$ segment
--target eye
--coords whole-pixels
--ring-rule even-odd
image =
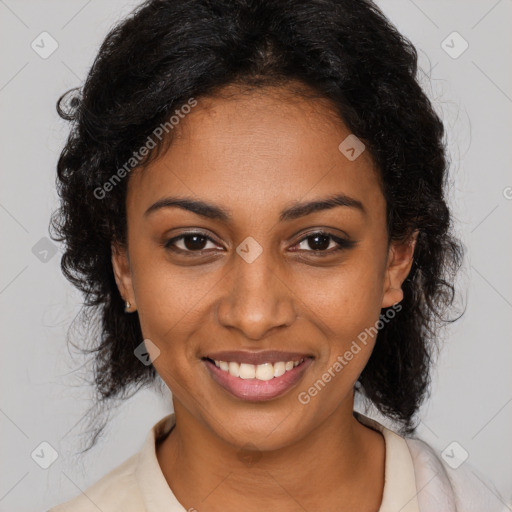
[[[299,241],[298,245],[300,249],[306,252],[310,252],[320,256],[331,254],[354,246],[357,242],[338,237],[330,233],[322,231],[317,232],[311,233]],[[311,248],[308,251],[307,247]]]
[[[354,246],[356,242],[336,236],[331,233],[323,231],[317,231],[309,234],[298,242],[299,251],[308,252],[312,253],[316,256],[325,256]],[[169,250],[187,255],[200,254],[211,249],[218,249],[218,245],[210,237],[203,233],[199,232],[184,233],[165,242],[164,247]],[[292,251],[297,251],[297,249],[292,249]],[[211,244],[209,248],[207,244]]]
[[[184,233],[167,241],[164,246],[166,248],[176,252],[193,253],[195,252],[199,253],[212,248],[213,247],[207,248],[208,243],[212,244],[214,249],[218,247],[211,238],[204,234],[199,232],[192,232],[188,233]]]

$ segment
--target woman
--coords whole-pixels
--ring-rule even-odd
[[[462,257],[462,247],[451,233],[451,219],[443,191],[447,172],[442,123],[415,79],[417,59],[415,50],[370,1],[154,0],[144,3],[106,37],[82,90],[60,98],[59,112],[74,124],[58,165],[58,186],[63,205],[54,218],[55,238],[67,244],[62,263],[64,273],[85,295],[86,305],[102,315],[102,335],[96,350],[96,386],[103,402],[161,378],[171,391],[174,411],[152,428],[142,449],[79,496],[51,511],[148,511],[321,510],[371,512],[507,511],[503,502],[483,486],[466,464],[454,470],[423,442],[413,438],[415,414],[428,391],[430,369],[437,330],[453,299],[453,281]],[[356,392],[397,424],[397,433],[353,409]]]

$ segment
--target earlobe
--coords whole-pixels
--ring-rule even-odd
[[[119,292],[125,303],[125,312],[134,312],[136,309],[135,299],[133,290],[131,270],[128,253],[125,247],[112,243],[111,248],[112,258],[111,258],[115,279]]]
[[[391,307],[397,304],[403,300],[403,292],[402,288],[394,288],[388,287],[385,291],[382,302],[381,308]]]
[[[382,302],[382,307],[390,307],[400,302],[403,298],[402,282],[407,278],[412,266],[414,250],[416,245],[418,231],[416,230],[406,242],[392,242],[388,254],[388,262],[385,274],[384,287]]]

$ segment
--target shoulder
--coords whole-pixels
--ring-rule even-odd
[[[155,448],[156,441],[168,433],[175,424],[175,415],[172,413],[159,420],[149,431],[140,450],[104,476],[77,496],[70,500],[52,508],[48,512],[146,512],[150,507],[154,510],[183,510],[168,485],[158,463]]]
[[[510,512],[511,501],[507,502],[492,483],[474,467],[466,461],[459,465],[455,460],[456,454],[452,452],[446,454],[447,459],[454,457],[454,462],[449,463],[441,456],[427,443],[417,438],[404,438],[410,451],[414,467],[420,512],[438,512],[442,510],[458,512]]]
[[[51,508],[48,512],[98,512],[99,509],[103,512],[110,512],[122,510],[124,512],[143,512],[145,508],[135,475],[139,454],[140,453],[136,453],[104,476],[79,495],[68,501]]]

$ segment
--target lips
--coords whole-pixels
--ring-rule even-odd
[[[276,351],[253,352],[233,351],[208,353],[208,356],[202,358],[206,368],[213,381],[231,395],[241,400],[253,402],[265,401],[277,398],[287,393],[296,386],[312,363],[314,358],[304,353]],[[283,361],[293,361],[297,363],[279,373],[279,376],[264,375],[264,379],[248,377],[243,366],[256,366],[260,365],[267,366],[283,366]],[[218,366],[220,360],[226,365],[229,360],[229,366],[240,367],[240,376],[233,375]],[[257,372],[256,376],[262,377]]]
[[[273,350],[268,351],[253,352],[245,351],[222,351],[209,353],[202,358],[205,359],[209,359],[212,361],[222,361],[242,363],[257,365],[267,363],[271,363],[293,361],[299,361],[306,358],[310,358],[313,356],[306,353],[292,352],[288,352]]]

